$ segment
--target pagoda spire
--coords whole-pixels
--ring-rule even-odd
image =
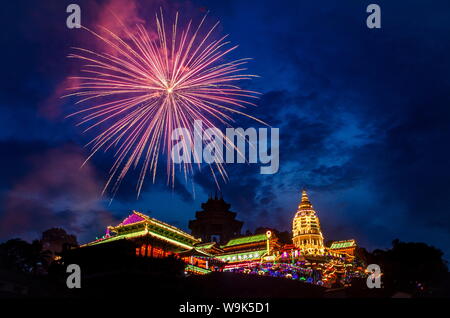
[[[296,214],[293,220],[293,242],[296,247],[300,249],[303,254],[323,255],[325,250],[323,240],[323,235],[321,231],[319,219],[308,197],[306,190],[302,189],[302,197]]]
[[[298,207],[298,210],[301,210],[312,209],[312,205],[308,197],[307,193],[305,189],[303,189],[302,192],[302,196],[301,201]]]

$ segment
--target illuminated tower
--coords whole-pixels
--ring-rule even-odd
[[[319,219],[309,199],[305,190],[302,190],[302,198],[295,216],[293,220],[293,242],[296,247],[300,249],[303,254],[307,254],[320,255],[324,254],[324,249],[323,236],[321,231]]]

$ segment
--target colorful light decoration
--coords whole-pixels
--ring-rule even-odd
[[[225,253],[221,252],[214,255],[200,249],[205,246],[209,246],[208,242],[204,243],[179,229],[135,211],[117,226],[109,226],[105,236],[87,245],[101,244],[119,239],[137,239],[143,236],[151,237],[188,250],[190,255],[180,258],[188,265],[193,265],[186,268],[186,273],[201,274],[209,273],[210,269],[254,275],[263,275],[301,281],[307,283],[330,287],[338,281],[347,287],[353,278],[367,276],[361,263],[355,256],[345,253],[340,249],[356,248],[355,240],[340,241],[334,244],[334,248],[324,248],[324,254],[305,254],[301,249],[290,244],[284,246],[280,246],[273,232],[267,231],[263,234],[252,235],[233,239],[223,246],[230,249]],[[153,249],[149,255],[147,248],[140,246],[136,248],[136,255],[154,257]],[[170,252],[161,251],[158,255],[165,256]],[[310,205],[309,201],[305,204],[304,198],[302,198],[303,206]],[[197,268],[204,268],[204,272]],[[211,268],[208,264],[214,264]],[[196,253],[195,257],[191,253]]]

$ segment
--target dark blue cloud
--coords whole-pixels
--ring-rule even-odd
[[[227,184],[221,183],[221,191],[248,228],[270,225],[289,230],[299,199],[299,188],[307,187],[319,212],[327,239],[342,239],[353,237],[369,248],[388,246],[393,239],[425,241],[449,252],[450,168],[448,164],[450,131],[449,82],[450,67],[448,34],[450,30],[450,2],[438,1],[425,5],[423,1],[376,1],[382,7],[382,29],[370,31],[365,25],[367,1],[237,1],[194,1],[189,6],[189,13],[195,18],[201,17],[203,11],[210,10],[210,16],[221,20],[220,31],[230,34],[230,41],[240,44],[235,57],[250,57],[249,70],[261,76],[245,86],[263,93],[256,108],[249,109],[250,113],[280,129],[280,171],[275,175],[260,175],[258,165],[231,165],[227,168],[230,178]],[[72,46],[84,40],[82,34],[65,29],[65,1],[52,2],[16,1],[5,4],[0,16],[6,27],[1,32],[3,62],[0,97],[1,180],[3,215],[6,207],[5,201],[36,169],[26,158],[60,148],[67,144],[77,145],[81,157],[88,153],[80,148],[89,139],[63,117],[70,109],[70,102],[56,103],[55,91],[73,66],[65,57]],[[125,180],[112,205],[104,205],[102,211],[108,209],[111,217],[91,221],[98,226],[91,227],[87,221],[75,224],[96,231],[103,219],[110,221],[126,214],[128,209],[151,210],[154,215],[184,228],[208,193],[214,192],[215,184],[206,168],[195,174],[193,186],[179,178],[174,189],[167,188],[163,179],[155,185],[147,182],[141,200],[135,200],[135,179],[132,174]],[[107,153],[93,159],[92,167],[96,182],[103,184],[112,159]],[[59,213],[66,210],[48,208],[38,200],[29,205],[50,219],[54,213],[56,222],[63,221]],[[80,1],[88,23],[96,20],[101,3]],[[236,126],[260,126],[245,118],[237,118]],[[151,11],[144,1],[138,1],[140,13]],[[56,201],[61,193],[46,193],[45,198]],[[59,107],[55,113],[48,114],[48,105]],[[174,2],[165,6],[170,10],[183,4]],[[66,186],[62,190],[73,191],[78,187]]]

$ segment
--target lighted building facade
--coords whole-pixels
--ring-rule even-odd
[[[348,256],[353,256],[355,255],[355,251],[357,247],[356,241],[353,239],[349,240],[339,241],[334,241],[331,245],[329,250],[334,253],[343,254],[350,255]]]
[[[202,244],[200,239],[193,236],[175,227],[136,211],[134,211],[119,224],[115,226],[108,226],[105,235],[80,247],[92,247],[101,244],[107,244],[119,240],[128,240],[134,243],[135,253],[136,257],[142,257],[161,258],[171,256],[177,257],[183,260],[186,264],[186,271],[197,274],[206,274],[220,266],[224,263],[209,252],[219,253],[223,251],[213,243],[207,244]]]
[[[265,233],[247,236],[232,239],[220,248],[224,251],[217,256],[218,258],[226,262],[225,269],[232,268],[236,266],[250,266],[256,262],[257,263],[266,260],[274,260],[278,254],[280,246],[277,238],[270,230]]]
[[[302,197],[293,221],[293,240],[294,246],[300,250],[302,254],[323,255],[325,252],[324,240],[320,225],[319,219],[311,203],[305,190],[302,190]]]

